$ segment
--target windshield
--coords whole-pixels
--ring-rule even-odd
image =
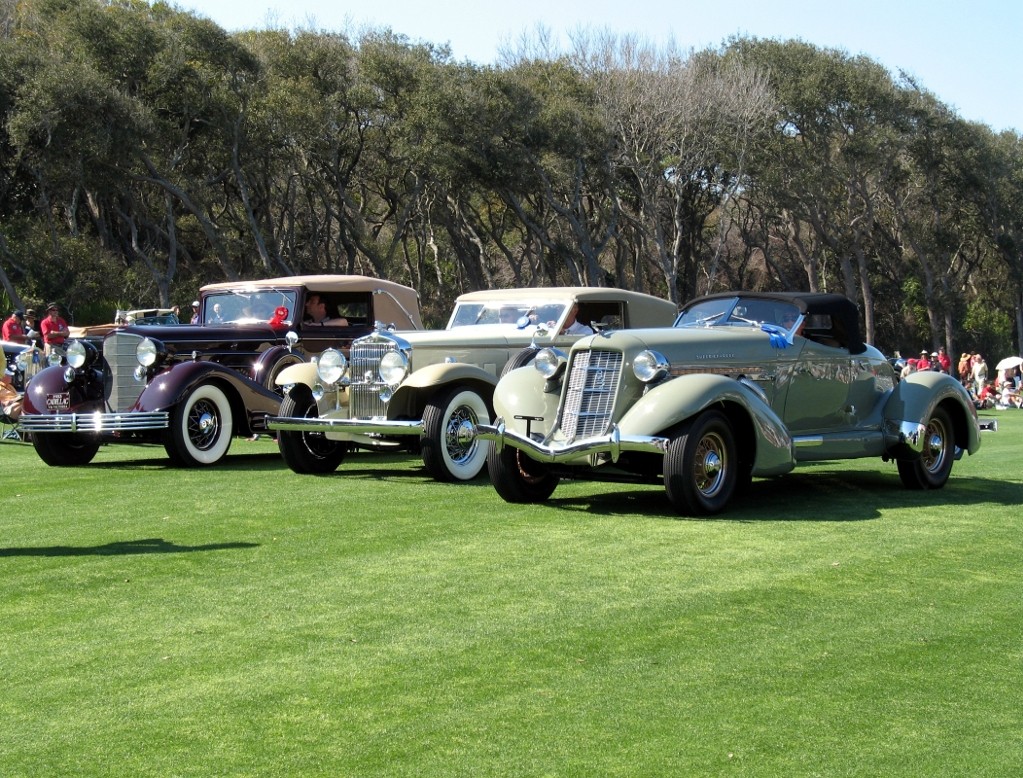
[[[796,331],[801,321],[800,309],[795,305],[781,300],[735,297],[699,301],[684,309],[675,322],[675,327],[750,326],[760,327],[765,324],[778,326],[790,332]]]
[[[540,323],[546,324],[551,330],[560,321],[567,307],[566,303],[559,302],[505,301],[458,302],[448,324],[448,329],[465,326],[486,325],[503,325],[518,328]]]
[[[289,324],[293,321],[296,304],[296,292],[292,290],[266,289],[268,290],[231,290],[209,294],[203,299],[202,322],[206,324],[220,324],[227,323],[244,324],[269,323],[275,316],[275,312],[278,307],[287,308],[287,313],[283,318],[284,323]]]

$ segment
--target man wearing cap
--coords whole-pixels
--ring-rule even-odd
[[[37,316],[34,309],[28,308],[25,312],[24,328],[26,337],[29,342],[39,339],[41,336],[37,328],[38,326]]]
[[[4,322],[2,326],[2,339],[8,341],[15,343],[27,343],[28,340],[25,334],[23,323],[24,319],[24,313],[20,310],[15,310]]]
[[[47,307],[47,315],[41,323],[40,327],[47,355],[55,351],[62,354],[65,341],[70,334],[67,323],[59,314],[59,305],[51,302]]]
[[[200,324],[200,304],[198,300],[194,300],[191,306],[192,308],[192,315],[190,321],[191,324]]]

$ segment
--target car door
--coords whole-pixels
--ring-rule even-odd
[[[792,368],[783,418],[792,436],[826,432],[847,428],[850,424],[849,395],[855,380],[856,371],[850,355],[846,349],[824,345],[807,340]]]

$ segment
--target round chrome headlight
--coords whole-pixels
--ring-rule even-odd
[[[140,365],[146,367],[150,367],[157,361],[158,355],[158,349],[156,344],[151,338],[143,338],[136,347],[136,358]]]
[[[539,351],[534,358],[533,367],[546,379],[552,379],[557,373],[564,361],[564,355],[556,349],[550,348],[544,348]]]
[[[54,350],[47,357],[47,362],[49,366],[56,366],[61,364],[62,358],[61,354],[58,351]]]
[[[84,366],[87,360],[88,353],[85,345],[80,341],[75,340],[70,342],[66,348],[66,357],[68,365],[74,369],[78,369]]]
[[[393,350],[385,353],[382,357],[379,364],[378,371],[381,379],[385,384],[392,385],[397,385],[403,380],[407,373],[409,364],[408,357],[401,351],[397,350]]]
[[[16,356],[15,361],[16,366],[19,371],[24,372],[27,370],[29,363],[29,353],[23,351]]]
[[[319,357],[317,364],[317,374],[321,380],[328,384],[334,384],[338,382],[347,370],[347,361],[344,355],[339,351],[335,349],[326,349]]]
[[[633,370],[635,377],[646,384],[663,378],[668,374],[669,364],[666,358],[656,351],[646,350],[637,355],[633,362]]]

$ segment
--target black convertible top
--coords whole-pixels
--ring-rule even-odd
[[[833,340],[852,354],[859,354],[866,350],[859,327],[859,313],[856,305],[844,295],[835,294],[800,292],[757,292],[733,291],[707,295],[690,301],[682,308],[687,308],[696,303],[707,300],[740,298],[744,300],[770,300],[786,302],[797,306],[805,317],[803,334],[808,338]]]

